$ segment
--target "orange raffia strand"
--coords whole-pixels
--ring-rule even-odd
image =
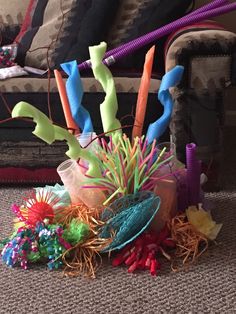
[[[86,223],[91,228],[89,229],[95,233],[95,229],[104,223],[99,220],[99,216],[102,209],[101,207],[94,208],[90,208],[85,205],[82,203],[80,204],[73,204],[63,208],[60,210],[56,219],[56,222],[63,225],[68,226],[72,219],[76,218],[82,222]]]
[[[69,249],[63,254],[62,259],[65,265],[64,273],[68,276],[75,276],[82,275],[87,276],[91,278],[95,278],[97,270],[101,264],[101,260],[99,252],[108,245],[111,241],[111,239],[103,239],[92,236],[84,242],[80,244],[80,243],[73,247]],[[99,257],[100,259],[98,262],[97,257]]]
[[[74,217],[81,221],[89,225],[90,229],[90,234],[88,238],[83,242],[77,244],[73,247],[64,252],[62,259],[65,265],[64,273],[68,276],[75,276],[82,275],[87,276],[91,278],[95,278],[96,272],[99,267],[101,263],[101,257],[99,262],[97,257],[100,257],[99,252],[108,245],[111,241],[111,239],[102,239],[97,236],[99,227],[100,227],[105,223],[99,220],[99,213],[101,212],[101,208],[89,208],[82,204],[72,205],[62,209],[56,221],[67,226]]]
[[[175,256],[182,259],[183,265],[188,265],[194,262],[207,250],[208,246],[208,239],[202,234],[197,231],[188,221],[185,213],[184,213],[177,216],[172,219],[169,225],[171,232],[171,237],[176,244],[176,249]],[[172,265],[172,270],[177,271],[179,267]],[[203,248],[199,247],[204,244]]]

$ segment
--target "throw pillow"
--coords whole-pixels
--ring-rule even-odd
[[[30,0],[18,1],[20,0],[14,0],[8,1],[4,0],[0,0],[0,46],[2,46],[7,45],[12,43],[19,32],[24,19],[25,14]]]
[[[25,14],[29,4],[30,0],[7,0],[9,1],[4,0],[0,0],[0,25],[21,25],[23,22]]]
[[[117,47],[154,30],[179,18],[187,12],[193,2],[193,0],[138,0],[122,0],[121,2],[120,11],[108,37],[109,39],[110,48]],[[137,51],[123,59],[117,62],[116,66],[126,68],[142,69],[143,64],[146,52],[153,44],[152,44]],[[161,38],[157,43],[156,54],[154,61],[154,68],[159,70],[164,68],[163,48],[165,40],[165,38]]]
[[[13,43],[14,40],[18,33],[19,33],[20,29],[20,25],[7,25],[3,26],[3,24],[1,28],[0,26],[0,46],[8,45],[9,44]]]
[[[16,39],[19,44],[19,50],[18,63],[42,69],[59,67],[60,63],[75,59],[83,61],[84,55],[87,59],[88,46],[99,42],[104,39],[109,27],[111,20],[115,15],[119,0],[114,1],[108,0],[30,0],[36,3],[31,11],[31,25],[25,28],[23,34]]]
[[[64,61],[77,60],[78,63],[80,63],[88,59],[89,59],[89,54],[88,47],[94,45],[98,44],[102,41],[107,41],[107,36],[110,28],[113,23],[114,18],[116,17],[120,2],[119,0],[114,1],[108,0],[86,0],[86,4],[88,8],[86,13],[81,21],[80,28],[79,32],[77,34],[76,43],[72,47]]]

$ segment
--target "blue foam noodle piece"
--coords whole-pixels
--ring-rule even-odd
[[[93,127],[91,117],[89,113],[82,105],[83,91],[83,87],[82,82],[78,68],[77,62],[75,60],[73,61],[61,64],[62,68],[69,77],[68,78],[66,84],[66,90],[68,98],[72,116],[78,127],[82,129],[82,133],[88,133],[93,132]]]

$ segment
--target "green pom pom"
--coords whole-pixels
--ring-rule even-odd
[[[36,262],[40,260],[41,258],[41,254],[38,252],[31,252],[27,255],[27,259],[31,262]]]
[[[90,230],[88,225],[76,219],[73,219],[70,224],[68,228],[66,229],[65,230],[63,234],[63,238],[69,243],[74,246],[75,245],[78,243],[83,241],[88,235]]]

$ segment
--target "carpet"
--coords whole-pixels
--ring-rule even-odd
[[[235,169],[236,159],[236,152],[231,153],[235,139],[232,133],[228,134],[231,149],[226,152],[225,161],[223,165],[223,191],[216,193],[210,193],[206,195],[212,207],[212,213],[215,220],[223,223],[223,227],[217,239],[217,243],[211,245],[207,253],[200,258],[198,262],[187,269],[176,273],[171,272],[169,264],[164,262],[160,275],[152,278],[146,271],[134,274],[128,274],[126,268],[114,268],[105,260],[95,280],[80,278],[71,278],[63,277],[61,272],[49,272],[44,264],[31,267],[30,270],[24,271],[19,268],[10,269],[0,262],[0,313],[18,313],[25,314],[44,313],[48,314],[67,313],[95,314],[104,313],[118,314],[123,313],[131,314],[182,313],[236,313],[236,234],[235,230],[236,218],[236,173]],[[26,194],[27,188],[2,188],[0,190],[0,237],[2,238],[8,235],[11,227],[12,215],[10,209],[12,202],[20,201],[21,197]]]

